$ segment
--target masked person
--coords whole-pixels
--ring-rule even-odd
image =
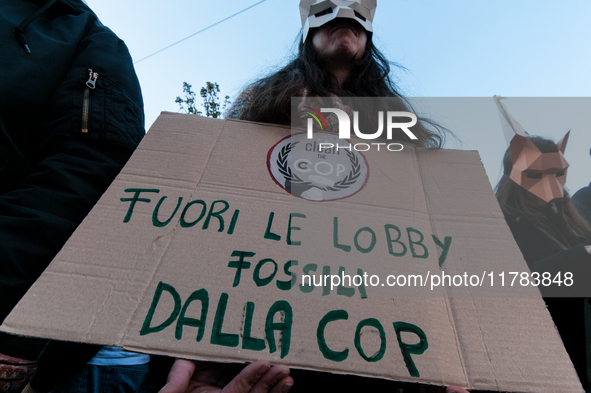
[[[399,107],[393,108],[390,100],[388,109],[407,111],[408,107],[390,77],[390,64],[372,42],[373,22],[377,4],[375,0],[303,0],[299,3],[303,34],[295,58],[278,71],[250,84],[236,98],[226,114],[225,118],[286,125],[291,125],[291,97],[303,97],[299,106],[320,107],[317,103],[322,97],[331,99],[330,106],[351,113],[351,108],[343,104],[341,97],[394,97]],[[376,379],[298,370],[292,370],[289,377],[287,368],[272,367],[258,378],[253,378],[252,374],[260,364],[254,363],[245,368],[245,372],[237,377],[229,384],[219,383],[220,389],[214,390],[211,377],[212,367],[201,362],[195,363],[179,359],[169,377],[169,383],[161,393],[197,392],[201,389],[211,389],[218,392],[225,384],[224,393],[269,392],[285,392],[294,386],[293,391],[302,392],[396,390],[405,385],[404,392],[417,391],[417,384],[406,384]],[[412,130],[419,139],[411,140],[403,133],[395,134],[393,139],[405,141],[419,146],[440,147],[443,143],[444,131],[433,123],[434,131],[428,128],[425,121],[420,121]],[[328,116],[327,122],[336,120]],[[367,114],[371,111],[359,111]]]
[[[518,246],[531,270],[539,274],[540,281],[547,277],[546,282],[540,282],[539,287],[581,381],[588,392],[590,387],[587,372],[589,355],[586,349],[587,330],[591,329],[588,299],[583,297],[554,297],[567,295],[588,296],[591,267],[591,227],[577,212],[564,188],[568,164],[564,156],[568,134],[557,144],[541,137],[530,137],[525,131],[508,113],[498,97],[496,97],[507,138],[510,143],[503,160],[504,173],[496,188],[496,196]],[[566,273],[572,274],[573,285],[558,287],[549,284],[557,277],[564,279]]]
[[[4,319],[54,257],[120,171],[145,133],[142,95],[129,53],[125,45],[113,32],[103,25],[82,0],[7,0],[0,3],[0,157],[0,322]],[[147,369],[148,356],[128,353],[115,349],[53,342],[43,353],[31,385],[41,391],[50,391],[79,371],[96,354],[93,363],[121,366],[111,375],[119,375],[117,370],[130,370],[140,377]],[[31,367],[42,345],[36,340],[0,335],[0,351],[3,355],[27,359],[26,366]],[[12,381],[8,389],[18,389],[18,381]]]
[[[372,22],[376,11],[377,0],[303,0],[299,3],[302,26],[302,36],[296,57],[280,70],[250,84],[237,97],[225,115],[226,119],[236,119],[285,125],[297,124],[298,119],[291,119],[291,100],[294,96],[303,98],[299,106],[319,107],[320,97],[331,98],[330,106],[343,109],[351,115],[351,108],[341,103],[341,98],[370,97],[393,97],[398,99],[383,101],[384,111],[393,110],[408,111],[409,107],[390,78],[390,63],[375,46],[372,40],[373,30]],[[418,146],[442,147],[445,133],[442,128],[421,118],[412,130],[418,139],[412,140],[400,130],[394,130],[393,139],[407,142]],[[373,107],[371,111],[356,107],[362,121],[370,122],[375,119],[364,119],[363,116],[381,109]],[[337,119],[333,115],[326,117],[329,123]],[[366,129],[376,129],[374,125],[369,125]]]

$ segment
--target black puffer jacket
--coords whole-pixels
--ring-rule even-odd
[[[142,96],[130,55],[124,43],[110,30],[101,23],[93,12],[80,0],[1,0],[0,8],[0,323],[4,319],[53,258],[122,168],[145,133]],[[4,339],[0,339],[0,353]]]
[[[59,0],[30,22],[24,32],[29,54],[14,29],[41,8],[37,1],[4,0],[0,4],[0,137],[0,300],[0,321],[6,316],[59,250],[119,172],[144,134],[143,104],[139,84],[126,46],[114,33],[100,23],[95,14],[80,0]]]

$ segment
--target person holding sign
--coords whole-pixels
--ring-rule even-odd
[[[321,102],[318,97],[331,97],[331,106],[351,113],[350,108],[342,104],[340,97],[396,97],[401,110],[409,110],[397,88],[390,78],[390,64],[375,46],[372,40],[372,22],[377,5],[375,0],[338,1],[318,0],[301,0],[300,7],[303,32],[296,57],[280,70],[249,85],[236,99],[226,114],[225,118],[287,125],[291,125],[291,97],[304,97],[300,106],[318,107]],[[227,393],[265,392],[286,392],[294,382],[296,391],[393,391],[404,386],[404,391],[417,391],[418,384],[406,384],[376,379],[295,370],[282,378],[283,368],[273,367],[260,378],[277,378],[275,385],[256,386],[251,374],[261,365],[260,361],[248,366],[221,390],[212,390]],[[169,376],[169,382],[161,393],[199,392],[210,389],[212,366],[178,359]],[[435,124],[420,120],[413,129],[418,139],[414,140],[403,134],[396,134],[394,139],[401,140],[420,146],[441,147],[444,137],[443,130]],[[336,118],[327,115],[328,122],[335,122]],[[448,391],[465,392],[462,388]],[[428,128],[427,124],[432,125],[436,132]]]
[[[590,355],[585,345],[591,331],[590,306],[588,296],[589,279],[591,271],[591,227],[578,213],[564,188],[568,164],[563,156],[568,138],[568,133],[556,144],[548,139],[530,136],[508,113],[501,101],[501,97],[495,97],[501,114],[501,119],[509,145],[503,160],[504,173],[496,188],[496,195],[506,220],[521,251],[532,272],[539,273],[541,281],[539,287],[567,351],[586,390],[590,391],[591,387],[587,371],[590,361]],[[558,298],[565,295],[578,297]]]

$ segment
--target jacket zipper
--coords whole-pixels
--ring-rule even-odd
[[[82,133],[88,133],[88,121],[90,105],[90,90],[94,90],[96,86],[96,81],[99,75],[91,69],[89,69],[89,79],[85,82],[86,87],[85,87],[83,103],[82,116]]]

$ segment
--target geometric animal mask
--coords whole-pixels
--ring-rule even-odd
[[[343,18],[352,19],[359,23],[366,31],[372,32],[372,23],[377,5],[377,0],[355,0],[351,1],[343,0],[300,0],[300,13],[303,32],[303,41],[304,43],[310,29],[319,27],[337,18]]]
[[[569,165],[565,158],[564,154],[570,131],[557,143],[558,152],[542,153],[533,143],[523,128],[509,113],[501,102],[502,97],[494,96],[499,109],[501,121],[506,138],[509,143],[513,166],[509,177],[516,183],[525,189],[546,202],[550,203],[563,198],[567,169]]]
[[[564,157],[564,153],[570,130],[561,140],[557,145],[559,152],[543,153],[533,144],[529,138],[518,135],[515,135],[510,144],[511,154],[513,165],[510,175],[510,178],[522,187],[546,202],[550,203],[564,197],[564,187],[566,180],[567,169],[569,165]]]

